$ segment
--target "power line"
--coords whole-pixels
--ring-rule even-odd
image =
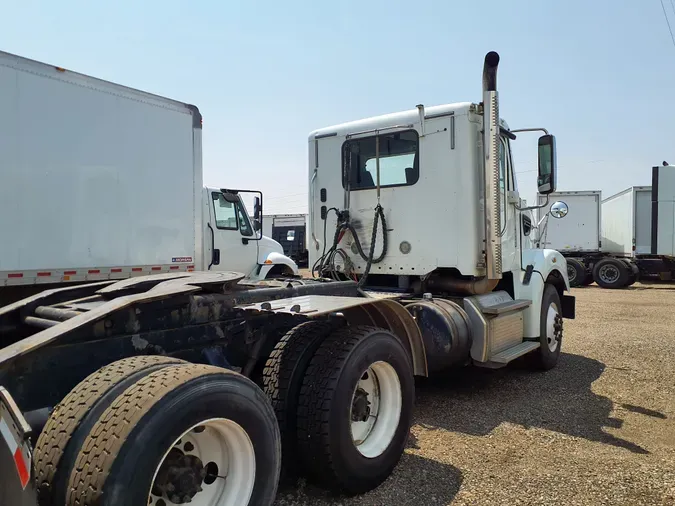
[[[660,0],[664,16],[665,17],[668,28],[671,38],[674,48],[675,46],[675,36],[673,33],[669,20],[663,0]],[[671,7],[672,5],[672,0],[671,1]]]

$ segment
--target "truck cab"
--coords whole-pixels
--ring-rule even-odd
[[[296,263],[284,254],[282,244],[262,234],[262,194],[257,191],[222,189],[205,187],[202,200],[205,206],[203,219],[206,226],[204,241],[204,265],[206,269],[216,271],[223,270],[240,272],[246,274],[248,278],[261,280],[275,275],[290,276],[298,275],[298,268]],[[256,193],[254,216],[251,220],[241,195],[247,193]]]
[[[546,284],[554,284],[562,301],[570,301],[563,294],[569,287],[564,256],[555,250],[534,248],[530,237],[534,227],[531,210],[523,205],[518,189],[511,147],[519,132],[544,131],[539,140],[538,191],[544,196],[556,190],[555,138],[542,128],[514,130],[499,116],[496,83],[496,61],[489,61],[489,54],[484,69],[483,102],[461,102],[429,107],[420,105],[410,110],[346,123],[316,130],[309,135],[309,244],[310,264],[319,275],[360,280],[362,286],[419,295],[425,293],[464,297],[498,292],[508,294],[510,299],[530,301],[523,313],[525,338],[534,338],[541,333],[540,313],[542,296]]]

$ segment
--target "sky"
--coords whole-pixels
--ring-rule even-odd
[[[205,185],[259,189],[265,194],[265,214],[307,212],[308,133],[316,129],[348,121],[414,108],[416,104],[432,105],[481,100],[481,74],[484,55],[493,49],[501,55],[498,82],[501,115],[511,128],[544,127],[556,136],[559,172],[558,190],[602,190],[605,197],[633,185],[650,185],[651,167],[665,160],[675,165],[675,43],[671,38],[660,0],[568,0],[562,1],[424,0],[258,1],[238,2],[155,0],[113,2],[2,0],[1,50],[199,106],[203,116],[203,156]],[[520,193],[532,204],[536,189],[536,134],[520,134],[513,146]],[[663,0],[671,25],[675,31],[675,0]]]

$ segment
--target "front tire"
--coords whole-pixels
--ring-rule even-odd
[[[280,469],[280,437],[273,410],[263,392],[251,381],[241,375],[217,367],[191,364],[168,367],[150,374],[125,391],[103,414],[86,439],[70,478],[67,506],[127,506],[192,503],[202,506],[269,506],[274,501]]]
[[[403,453],[411,424],[414,399],[414,382],[411,359],[400,341],[389,331],[372,327],[350,327],[338,330],[325,339],[312,360],[303,381],[298,410],[298,432],[300,455],[310,480],[332,490],[352,494],[364,493],[380,485],[392,472]]]
[[[563,322],[561,308],[560,297],[556,288],[550,284],[546,284],[543,291],[540,315],[540,338],[539,336],[540,347],[528,356],[530,366],[536,369],[545,370],[549,370],[556,366],[560,355],[563,335]]]

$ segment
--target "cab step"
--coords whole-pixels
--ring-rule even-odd
[[[531,341],[526,341],[509,348],[491,357],[490,361],[500,364],[507,364],[519,357],[539,348],[541,346],[539,342]]]
[[[510,300],[499,303],[494,305],[484,306],[481,309],[483,314],[490,315],[501,315],[510,312],[519,310],[523,310],[531,305],[531,301],[524,299],[517,299],[515,300]]]

